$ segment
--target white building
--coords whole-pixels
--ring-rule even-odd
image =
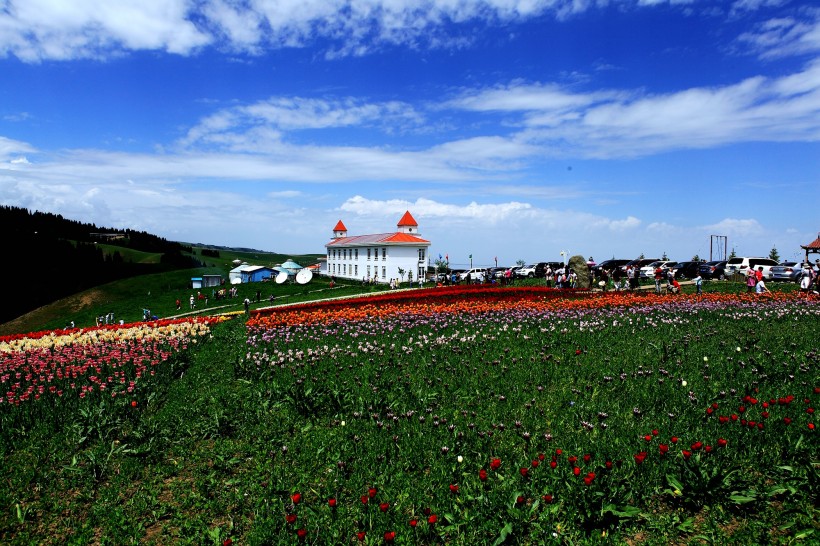
[[[431,242],[419,236],[417,223],[408,210],[397,223],[397,232],[366,235],[348,236],[347,229],[340,219],[333,230],[333,239],[325,245],[327,250],[327,267],[326,274],[340,278],[361,280],[374,278],[376,282],[388,283],[391,279],[408,280],[408,272],[413,281],[426,274],[428,262],[428,252]],[[399,269],[404,270],[404,275],[399,274]]]

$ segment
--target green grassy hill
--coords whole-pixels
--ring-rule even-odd
[[[316,263],[321,254],[288,255],[249,249],[235,249],[191,244],[191,256],[204,265],[198,268],[167,271],[136,276],[107,283],[76,293],[38,308],[0,325],[0,335],[69,327],[73,320],[76,327],[94,326],[98,317],[112,313],[116,321],[134,322],[142,319],[144,309],[149,309],[153,315],[164,318],[190,312],[189,297],[198,293],[191,289],[191,278],[206,275],[221,275],[227,283],[229,271],[234,267],[233,260],[239,260],[255,265],[276,266],[291,258],[304,266]],[[277,285],[273,283],[240,284],[237,299],[216,301],[213,287],[199,290],[208,301],[197,300],[196,312],[240,310],[245,296],[255,301],[258,290],[263,303],[270,304],[270,298],[292,298],[309,290],[297,285]],[[162,254],[142,251],[111,244],[97,244],[98,248],[111,257],[117,252],[124,262],[160,267]],[[311,285],[310,290],[327,288],[327,281],[317,278]],[[219,250],[219,257],[203,255],[204,249]],[[181,308],[177,309],[176,300],[180,300]]]

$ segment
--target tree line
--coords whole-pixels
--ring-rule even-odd
[[[191,248],[142,231],[102,227],[64,218],[60,215],[7,206],[0,206],[0,222],[4,237],[4,258],[0,273],[0,283],[16,296],[5,299],[0,308],[0,322],[5,322],[41,306],[88,288],[116,280],[144,274],[200,266],[199,262],[190,256]],[[97,246],[98,242],[151,253],[162,253],[160,264],[142,264],[126,261],[120,252],[107,253]]]

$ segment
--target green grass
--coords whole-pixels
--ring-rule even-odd
[[[151,253],[120,246],[100,243],[97,243],[96,246],[103,251],[106,256],[112,256],[116,253],[119,253],[123,260],[127,262],[147,264],[160,264],[163,253]]]
[[[810,544],[818,535],[818,440],[807,429],[806,398],[817,402],[816,316],[762,309],[655,312],[633,316],[603,312],[590,317],[583,333],[574,319],[529,320],[519,316],[453,317],[437,325],[418,316],[358,325],[288,329],[291,341],[278,332],[267,342],[247,343],[244,323],[237,319],[214,328],[213,337],[176,357],[160,379],[139,394],[139,410],[98,397],[51,422],[41,421],[2,430],[3,438],[16,440],[4,450],[0,484],[0,541],[6,544],[221,544],[229,536],[237,544],[295,544],[295,529],[305,527],[311,544],[350,544],[355,531],[367,530],[367,544],[381,544],[385,530],[399,531],[399,544],[491,544],[505,535],[505,544]],[[714,402],[721,414],[734,412],[746,393],[765,400],[795,394],[793,405],[774,408],[766,431],[720,425],[703,410]],[[720,437],[728,438],[729,448],[684,464],[678,445],[668,463],[657,457],[658,443],[680,435],[684,449],[697,439],[713,444]],[[570,473],[567,456],[592,453],[592,463],[580,465],[598,473],[594,487],[584,487]],[[374,503],[364,508],[358,498],[372,486],[378,489],[376,501],[392,504],[384,515]],[[518,472],[540,453],[548,455],[530,479],[521,479]],[[497,455],[504,463],[484,484],[477,475]],[[545,468],[557,447],[565,451],[554,474]],[[438,527],[428,528],[424,511],[429,506],[441,517]],[[644,448],[651,453],[646,465],[636,466],[631,457]],[[619,465],[611,474],[601,468],[609,458]],[[415,532],[406,523],[414,516],[423,520]],[[294,527],[285,523],[286,512],[299,515]],[[540,497],[553,492],[559,501],[548,505]],[[326,505],[330,495],[341,501],[336,511]],[[291,493],[304,495],[299,506],[291,506]],[[649,443],[642,438],[655,428],[660,434]],[[780,421],[785,414],[796,420],[787,428]],[[452,482],[462,487],[456,496],[447,489]],[[761,418],[759,404],[746,413]],[[594,430],[586,431],[579,422],[594,422]]]

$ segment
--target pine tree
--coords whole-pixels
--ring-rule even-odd
[[[775,246],[774,245],[769,254],[769,258],[779,263],[780,261],[780,257],[778,252]]]

